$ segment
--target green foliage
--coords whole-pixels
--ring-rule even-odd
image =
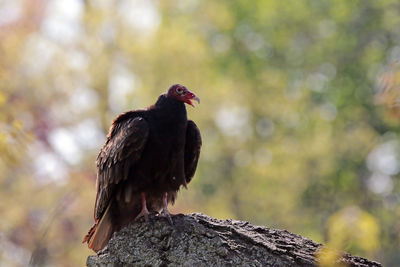
[[[17,2],[18,17],[0,20],[0,212],[1,244],[0,261],[16,266],[26,264],[33,249],[44,263],[59,265],[83,265],[89,251],[79,242],[92,223],[92,211],[95,195],[95,159],[113,117],[125,110],[147,107],[172,83],[183,83],[203,100],[195,109],[188,107],[189,116],[200,126],[204,143],[197,173],[188,190],[181,191],[173,211],[185,213],[199,211],[220,218],[233,218],[292,231],[339,249],[377,260],[388,266],[399,264],[399,196],[400,146],[399,142],[400,26],[400,7],[396,1],[251,1],[140,1],[53,1],[40,8],[22,0]],[[12,4],[0,3],[0,12]]]

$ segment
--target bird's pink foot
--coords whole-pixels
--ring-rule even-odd
[[[138,214],[134,220],[136,221],[138,220],[142,217],[144,217],[145,221],[148,222],[149,222],[149,213],[147,209],[148,208],[143,208],[139,214]]]
[[[142,217],[144,217],[145,221],[148,222],[149,222],[149,212],[147,208],[146,201],[145,193],[141,193],[142,203],[142,209],[140,213],[135,217],[134,221],[136,221]]]
[[[171,215],[168,210],[167,205],[168,207],[167,193],[166,191],[163,195],[163,206],[162,210],[160,214],[160,216],[165,217],[166,217],[171,225],[173,225],[173,221],[172,220]]]

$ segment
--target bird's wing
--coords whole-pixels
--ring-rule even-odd
[[[117,119],[113,124],[111,128],[105,144],[102,148],[97,158],[97,179],[96,183],[97,187],[97,192],[94,215],[95,220],[101,218],[109,203],[115,187],[118,183],[126,179],[129,173],[130,167],[137,162],[140,158],[148,137],[149,131],[148,123],[141,117],[134,117],[121,121]]]
[[[202,142],[200,132],[196,125],[193,121],[189,120],[187,124],[186,135],[185,149],[184,158],[184,163],[186,182],[189,183],[193,177],[195,173],[200,153]]]

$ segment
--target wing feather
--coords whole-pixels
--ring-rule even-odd
[[[190,120],[188,120],[186,132],[185,151],[184,158],[184,162],[186,182],[189,183],[194,176],[199,158],[202,142],[200,132],[198,128],[194,122]]]
[[[102,148],[97,158],[97,192],[94,216],[96,219],[100,219],[107,207],[114,192],[115,186],[120,182],[128,178],[129,170],[140,158],[148,137],[149,129],[147,122],[141,117],[133,117],[122,121],[117,118],[113,123],[105,144]]]

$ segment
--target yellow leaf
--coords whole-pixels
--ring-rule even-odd
[[[0,133],[0,145],[3,144],[5,144],[6,143],[8,138],[6,133]]]
[[[352,249],[358,251],[362,251],[366,253],[372,253],[379,249],[379,226],[376,220],[373,216],[357,207],[351,206],[352,207],[347,207],[339,211],[332,215],[328,222],[328,244],[337,249]]]
[[[2,93],[0,91],[0,106],[4,105],[4,104],[6,101],[6,96]]]
[[[22,121],[18,120],[14,120],[12,124],[12,125],[14,128],[14,129],[18,131],[22,129],[23,128],[23,124]]]
[[[331,248],[324,246],[317,252],[318,266],[322,267],[335,266],[341,266],[338,261],[339,260],[341,255],[340,254],[339,252]]]

